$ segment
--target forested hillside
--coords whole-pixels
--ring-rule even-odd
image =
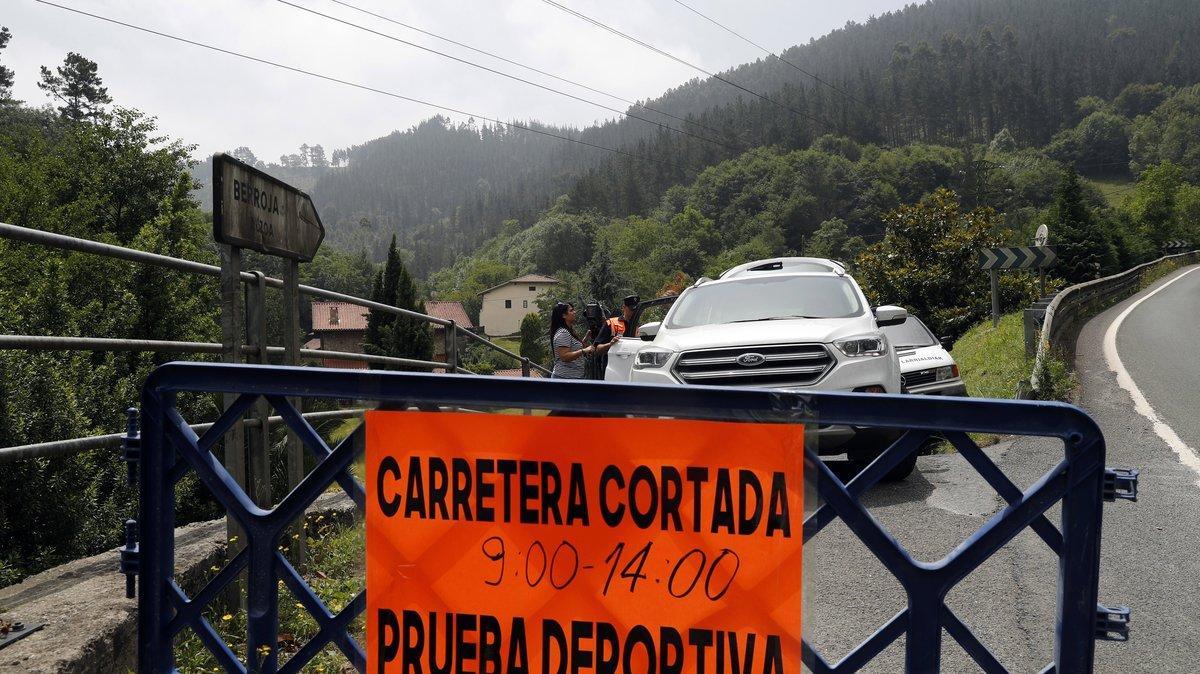
[[[391,235],[397,232],[419,277],[442,267],[499,232],[506,218],[527,226],[560,195],[570,193],[573,212],[592,210],[620,216],[650,211],[670,186],[691,182],[706,167],[762,145],[801,150],[826,133],[845,136],[857,142],[896,146],[916,141],[954,146],[989,142],[1005,127],[1019,146],[1040,146],[1087,116],[1076,103],[1089,95],[1110,101],[1132,83],[1189,84],[1200,78],[1200,4],[1189,0],[934,0],[846,27],[782,54],[786,60],[822,78],[829,87],[772,58],[734,68],[721,76],[772,98],[765,102],[717,80],[692,80],[645,105],[694,120],[689,126],[637,108],[634,113],[685,127],[691,135],[670,132],[632,118],[576,132],[560,128],[553,131],[654,159],[647,161],[611,154],[519,130],[507,130],[486,124],[452,124],[440,118],[349,149],[349,166],[320,178],[312,188],[335,246],[366,247],[380,260]],[[1123,172],[1121,157],[1084,168],[1089,172]]]

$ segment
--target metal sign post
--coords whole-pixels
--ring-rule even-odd
[[[1034,247],[1046,247],[1048,243],[1048,226],[1042,223],[1038,228],[1035,234],[1034,241]],[[1041,296],[1044,297],[1046,293],[1045,286],[1045,279],[1044,268],[1038,267],[1039,283],[1039,291]]]
[[[213,234],[222,251],[222,321],[225,362],[240,363],[245,324],[241,301],[241,248],[286,258],[283,293],[284,307],[284,365],[298,365],[300,349],[299,318],[299,262],[312,261],[323,239],[325,231],[311,198],[304,192],[252,166],[223,153],[213,156]],[[248,491],[261,506],[270,504],[270,428],[265,414],[260,411],[261,429],[254,435],[248,470],[242,425],[239,421],[225,436],[226,466],[242,488],[254,483]],[[250,342],[259,348],[257,362],[267,364],[265,285],[259,273],[259,282],[250,289]],[[303,449],[294,433],[289,430],[287,438],[287,470],[289,491],[298,484],[305,475]],[[305,552],[302,520],[292,545],[297,563],[303,563]],[[226,410],[235,402],[236,396],[225,396]],[[236,525],[230,522],[230,538],[237,536]],[[236,540],[231,550],[241,548]]]
[[[1039,270],[1051,266],[1058,258],[1051,248],[1044,246],[1035,247],[1006,247],[981,249],[979,256],[980,269],[989,270],[991,277],[991,298],[993,327],[999,324],[999,286],[998,271],[1005,269],[1024,269],[1035,268]]]

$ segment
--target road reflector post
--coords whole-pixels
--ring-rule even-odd
[[[1057,257],[1051,246],[1038,246],[1030,247],[1006,247],[981,249],[978,258],[980,268],[990,272],[991,290],[991,308],[993,327],[998,327],[1000,315],[998,270],[1009,269],[1036,269],[1040,271],[1053,265]]]

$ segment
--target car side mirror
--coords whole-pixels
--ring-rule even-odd
[[[899,325],[904,323],[908,319],[908,314],[907,310],[901,307],[890,305],[875,307],[874,312],[877,324],[880,327]]]
[[[639,327],[638,336],[644,341],[652,341],[657,334],[661,324],[661,322],[650,322]]]
[[[954,340],[949,337],[940,337],[939,341],[943,349],[948,352],[952,351]]]

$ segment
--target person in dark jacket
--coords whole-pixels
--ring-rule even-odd
[[[637,295],[629,295],[623,299],[620,315],[608,318],[596,336],[596,343],[608,344],[623,336],[633,336],[636,327],[633,323],[633,317],[640,300]],[[604,380],[608,359],[607,351],[597,356],[594,369],[596,373],[594,378]]]

